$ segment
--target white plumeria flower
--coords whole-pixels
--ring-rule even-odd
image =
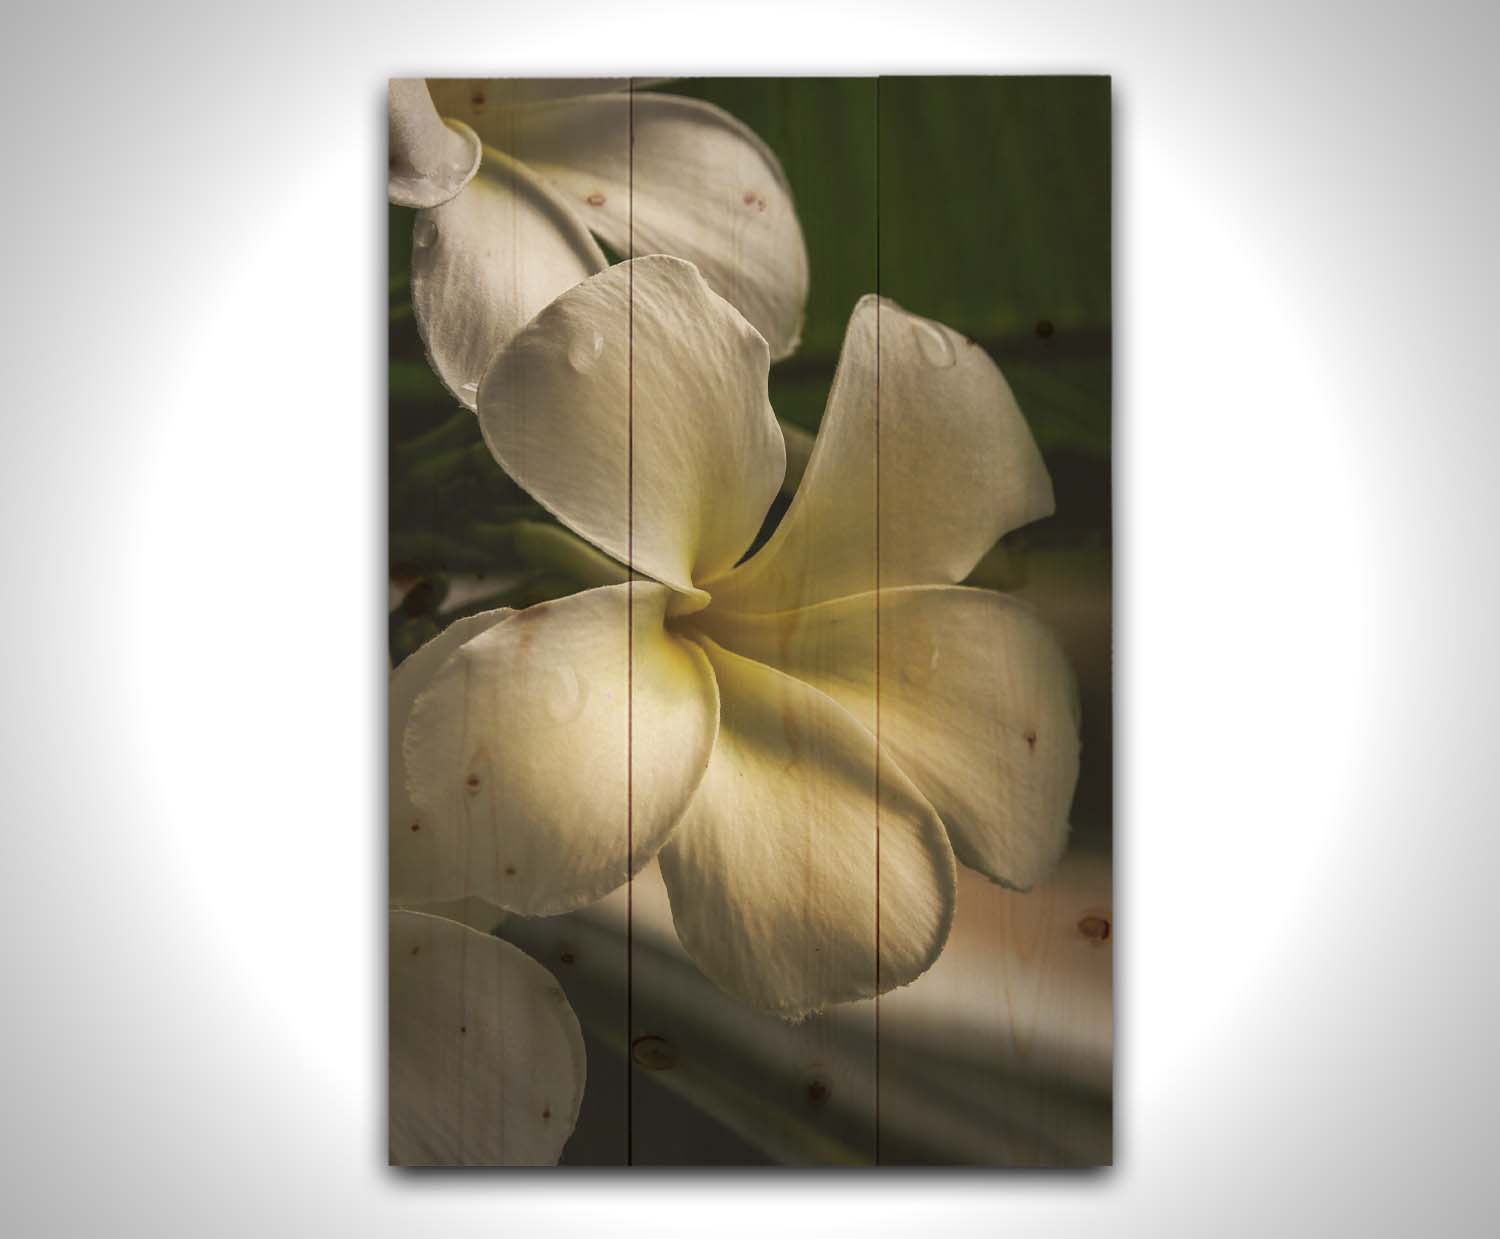
[[[558,983],[544,967],[514,945],[449,919],[412,910],[390,912],[390,1161],[398,1165],[555,1165],[577,1121],[585,1075],[585,1053],[580,1026]]]
[[[464,406],[474,409],[479,382],[495,350],[565,289],[609,265],[592,232],[618,253],[667,253],[695,262],[715,290],[734,304],[769,341],[775,358],[790,354],[798,344],[808,286],[807,257],[789,186],[775,156],[746,126],[712,105],[689,98],[627,91],[624,82],[543,80],[396,80],[391,81],[389,197],[398,204],[420,208],[413,230],[412,296],[416,320],[435,372]]]
[[[585,1048],[578,1020],[552,973],[516,946],[433,911],[451,912],[447,905],[428,908],[393,908],[390,913],[389,1040],[389,1156],[395,1165],[555,1165],[577,1121],[586,1075]],[[410,655],[391,676],[391,730],[396,737],[404,730],[414,698],[450,650],[433,641]],[[392,828],[411,830],[398,745],[392,752]],[[448,633],[466,631],[467,621],[459,620]]]
[[[767,342],[685,262],[656,255],[615,266],[561,295],[497,355],[479,390],[479,424],[499,463],[567,526],[643,576],[514,612],[474,617],[431,643],[442,663],[415,701],[403,743],[413,829],[393,833],[392,880],[400,902],[476,895],[524,915],[556,914],[603,897],[658,854],[681,942],[709,978],[747,1002],[791,1016],[905,985],[933,963],[947,936],[955,901],[954,855],[998,881],[1024,889],[1044,877],[1062,853],[1079,757],[1073,678],[1055,640],[1023,604],[1002,594],[956,586],[1002,533],[1052,512],[1051,481],[1006,382],[984,351],[949,329],[870,296],[856,306],[804,482],[769,542],[741,564],[783,476],[784,448],[767,396]]]

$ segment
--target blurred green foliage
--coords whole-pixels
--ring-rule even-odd
[[[914,312],[942,321],[983,344],[1002,365],[1044,450],[1107,456],[1109,450],[1110,202],[1110,99],[1108,78],[884,78],[874,79],[698,79],[662,88],[717,103],[754,129],[779,156],[794,191],[809,250],[811,285],[802,349],[773,370],[772,402],[779,415],[812,429],[817,425],[849,313],[860,296],[877,290]]]

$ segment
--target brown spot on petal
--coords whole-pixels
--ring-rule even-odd
[[[1030,749],[1034,750],[1038,739],[1037,734],[1034,730],[1029,730],[1024,733],[1024,738]]]
[[[596,191],[587,196],[585,200],[587,204],[596,208],[604,206],[607,200],[605,195],[602,192]]]
[[[765,198],[756,191],[752,190],[746,190],[742,198],[743,203],[748,207],[754,207],[761,212],[765,212],[767,204]]]
[[[1077,923],[1077,929],[1084,938],[1095,944],[1101,944],[1109,940],[1111,933],[1111,923],[1108,917],[1099,913],[1090,913],[1083,916]]]
[[[465,780],[465,785],[471,792],[477,790],[480,785],[480,779],[478,775],[471,775]]]

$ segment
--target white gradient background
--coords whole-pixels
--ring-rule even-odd
[[[10,5],[1,19],[0,519],[3,523],[3,1017],[0,1022],[0,1228],[11,1234],[424,1235],[859,1233],[1224,1235],[1486,1231],[1497,1117],[1496,822],[1500,800],[1495,551],[1500,423],[1493,386],[1500,207],[1495,9],[1479,5],[979,3],[533,4]],[[1117,1168],[1096,1174],[661,1175],[400,1175],[383,1167],[382,829],[384,78],[424,70],[553,73],[633,69],[643,72],[1084,71],[1114,74],[1118,169],[1119,799]]]

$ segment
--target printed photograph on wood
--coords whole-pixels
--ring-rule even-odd
[[[842,79],[402,79],[389,82],[389,1160],[395,1166],[1100,1166],[1112,1162],[1111,88],[1102,77],[883,77]]]

